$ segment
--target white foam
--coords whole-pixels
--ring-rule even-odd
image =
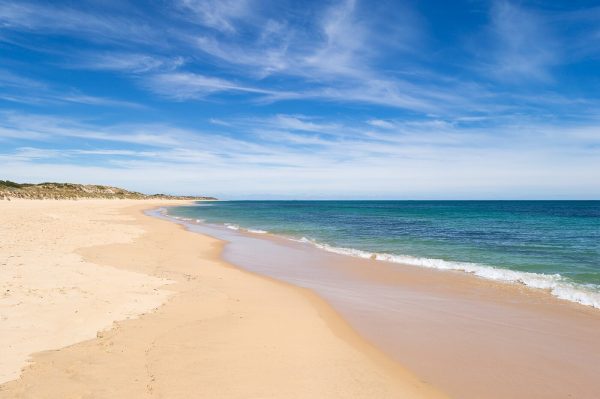
[[[547,290],[553,295],[561,299],[600,309],[600,286],[589,284],[578,284],[569,281],[559,274],[543,274],[510,270],[475,263],[447,261],[442,259],[415,257],[407,255],[396,255],[384,253],[375,253],[351,248],[337,247],[321,243],[306,237],[297,238],[288,238],[293,241],[309,244],[326,251],[339,254],[378,261],[385,261],[393,263],[410,265],[443,270],[454,270],[469,273],[479,277],[497,281],[522,284],[528,287]],[[239,224],[225,223],[226,228],[236,231],[241,230]],[[256,229],[245,229],[249,232],[259,234],[267,234],[267,231]],[[175,219],[192,220],[174,216]],[[197,224],[204,220],[196,219]]]
[[[247,229],[247,233],[248,232],[256,234],[267,234],[268,232],[268,231],[257,229]]]
[[[292,241],[294,241],[302,243],[308,243],[316,245],[318,244],[314,241],[305,237],[301,237],[300,239],[290,238],[288,238]]]
[[[366,259],[418,266],[443,270],[455,270],[473,274],[479,277],[497,281],[522,284],[532,288],[548,290],[553,295],[561,299],[600,309],[600,287],[591,284],[587,285],[570,282],[558,274],[543,274],[510,270],[475,263],[446,261],[442,259],[423,258],[404,255],[395,255],[383,253],[373,253],[351,248],[336,247],[320,243],[302,236],[302,239],[294,239],[294,241],[311,244],[329,252]]]

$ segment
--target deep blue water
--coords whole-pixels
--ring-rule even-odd
[[[370,257],[375,256],[379,259],[445,269],[460,269],[490,278],[523,282],[528,285],[556,290],[556,295],[570,298],[580,291],[600,292],[600,201],[226,201],[171,208],[168,214],[185,218],[198,219],[213,224],[228,224],[232,228],[267,231],[271,233],[311,242],[322,248],[355,256]],[[600,296],[582,302],[600,300]]]

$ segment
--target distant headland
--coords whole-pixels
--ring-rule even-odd
[[[0,180],[0,200],[15,198],[28,199],[141,199],[165,199],[188,200],[217,200],[213,197],[199,196],[178,196],[163,194],[145,194],[116,187],[109,186],[66,183],[47,182],[38,184],[18,183],[6,180]]]

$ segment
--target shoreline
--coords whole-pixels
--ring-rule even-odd
[[[239,226],[233,223],[215,224],[209,224],[196,220],[196,223],[205,224],[212,228],[225,228],[245,234],[255,235],[267,239],[283,239],[308,245],[321,250],[350,257],[395,264],[401,267],[416,267],[441,271],[460,272],[470,276],[501,284],[517,284],[533,291],[548,293],[559,299],[595,309],[600,310],[600,293],[597,284],[593,290],[585,284],[566,280],[561,274],[547,274],[522,271],[483,264],[459,261],[450,261],[438,258],[426,258],[409,255],[400,255],[388,253],[371,252],[359,249],[335,246],[304,237],[299,239],[267,231]],[[168,216],[185,223],[194,223],[194,219],[175,216]]]
[[[600,371],[600,349],[597,345],[600,317],[597,309],[557,298],[549,293],[520,285],[484,279],[466,273],[379,262],[337,254],[267,234],[252,234],[204,224],[185,223],[191,230],[229,241],[224,254],[226,260],[248,270],[311,289],[324,299],[363,336],[397,361],[452,397],[471,398],[561,398],[570,396],[593,399],[600,388],[600,384],[595,377]],[[170,219],[181,225],[186,221]]]
[[[323,299],[302,289],[238,269],[221,259],[221,252],[225,244],[213,238],[190,233],[173,223],[148,217],[141,212],[151,205],[139,203],[123,212],[123,206],[113,212],[126,214],[133,220],[112,222],[115,233],[125,226],[142,228],[145,232],[128,242],[79,247],[75,252],[101,268],[111,267],[128,272],[133,271],[171,282],[165,289],[172,292],[160,306],[144,310],[138,317],[114,322],[112,328],[98,333],[96,338],[62,347],[58,345],[33,356],[33,363],[25,368],[20,378],[0,386],[0,397],[61,397],[77,395],[91,395],[95,397],[149,397],[157,394],[170,397],[189,397],[190,392],[207,397],[264,397],[336,397],[352,395],[359,397],[384,397],[435,398],[444,396],[366,342]],[[88,218],[107,217],[100,212],[93,212]],[[73,202],[68,202],[64,207],[72,208]]]

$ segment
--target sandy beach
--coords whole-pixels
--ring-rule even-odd
[[[312,290],[327,301],[356,331],[398,362],[451,397],[465,399],[560,399],[565,398],[596,399],[600,390],[600,348],[599,344],[600,314],[598,309],[557,298],[547,290],[535,289],[519,284],[489,280],[459,271],[447,271],[349,256],[320,249],[306,242],[292,240],[273,234],[252,234],[243,230],[201,222],[189,217],[172,220],[200,234],[207,234],[228,242],[223,253],[224,260],[248,270]],[[192,210],[183,208],[169,209],[168,213],[193,216]],[[196,212],[199,218],[204,212]]]
[[[330,397],[377,398],[436,398],[444,396],[365,341],[321,299],[308,291],[239,270],[224,262],[220,256],[224,243],[216,239],[186,231],[180,226],[143,215],[142,210],[168,203],[164,201],[96,200],[72,201],[1,201],[0,257],[1,261],[0,338],[3,348],[0,366],[0,398],[133,398],[155,397],[172,398],[202,397],[211,398],[326,398]]]
[[[0,0],[0,381],[0,399],[436,399],[600,399],[600,1],[400,1],[334,0],[324,1],[178,0]]]

